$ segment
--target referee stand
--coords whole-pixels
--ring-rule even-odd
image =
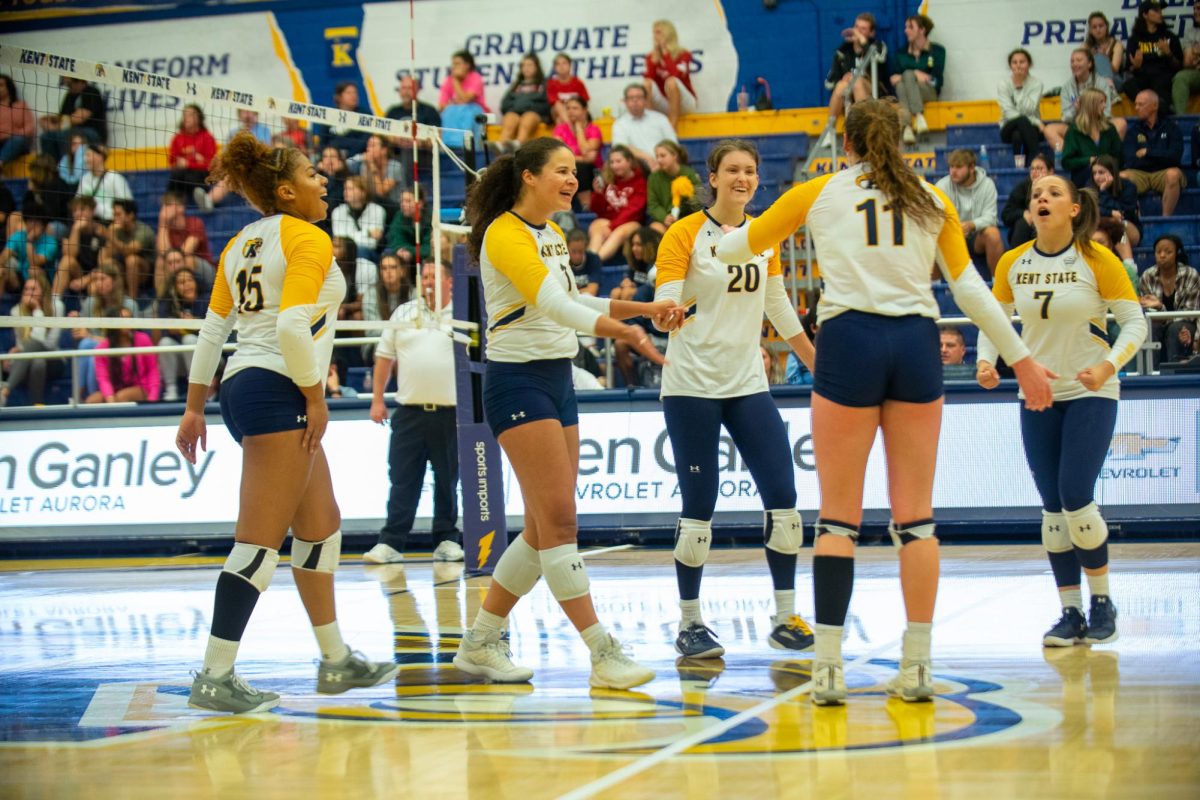
[[[477,323],[471,346],[454,343],[456,377],[458,446],[463,505],[462,528],[466,570],[472,574],[491,573],[505,549],[508,537],[506,524],[501,451],[484,417],[482,392],[487,332],[487,319],[479,266],[470,263],[465,245],[459,244],[454,247],[452,271],[453,281],[453,319]]]

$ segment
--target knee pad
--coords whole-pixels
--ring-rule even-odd
[[[814,540],[823,535],[830,535],[841,536],[847,538],[852,542],[856,544],[859,538],[859,527],[854,525],[834,520],[818,518],[815,524],[815,535]]]
[[[1043,546],[1048,553],[1059,553],[1071,551],[1073,547],[1066,516],[1060,512],[1050,512],[1042,510],[1042,525],[1041,529]]]
[[[560,603],[587,595],[590,588],[588,576],[576,543],[571,543],[544,550],[539,553],[542,572],[553,595]]]
[[[249,543],[237,542],[226,559],[222,571],[236,575],[251,584],[261,593],[267,588],[271,581],[279,560],[279,551]]]
[[[894,545],[898,550],[911,542],[935,538],[936,525],[933,519],[923,519],[901,525],[892,520],[889,524],[888,531]]]
[[[675,540],[674,557],[681,563],[688,567],[699,567],[705,564],[711,545],[712,536],[711,521],[706,521],[680,518],[677,523]]]
[[[538,551],[528,544],[523,536],[518,536],[513,542],[509,543],[496,565],[492,578],[504,589],[515,596],[522,597],[530,592],[542,574],[542,568]]]
[[[1083,550],[1094,550],[1107,542],[1108,536],[1108,530],[1107,525],[1100,513],[1097,505],[1093,502],[1083,508],[1072,511],[1064,510],[1068,528],[1070,541],[1074,546]]]
[[[797,554],[803,545],[803,536],[802,517],[793,507],[792,509],[768,510],[764,512],[764,542],[766,547],[782,554],[793,555]]]
[[[315,542],[303,540],[293,537],[291,556],[291,562],[293,569],[331,573],[335,571],[339,563],[342,538],[341,530],[338,530],[322,541]]]

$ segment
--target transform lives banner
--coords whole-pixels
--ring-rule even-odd
[[[131,535],[172,535],[186,531],[227,535],[236,517],[242,453],[216,418],[210,419],[207,450],[192,467],[174,449],[175,420],[144,419],[123,427],[120,420],[106,420],[103,427],[0,431],[0,541],[63,535],[112,537],[112,525]],[[1136,509],[1153,509],[1156,519],[1200,516],[1200,398],[1124,399],[1111,448],[1097,487],[1097,500],[1113,519],[1136,517]],[[673,456],[660,410],[581,413],[581,452],[577,495],[581,526],[636,527],[671,523],[680,506]],[[1024,460],[1016,402],[954,402],[945,408],[934,503],[939,520],[1032,520],[1040,504]],[[334,419],[324,439],[346,530],[371,530],[386,513],[388,429],[364,419]],[[723,438],[717,523],[744,521],[762,510],[754,483],[731,442]],[[818,504],[818,487],[812,450],[809,408],[782,407],[801,510],[810,521]],[[881,440],[877,440],[868,465],[865,508],[887,509],[887,483]],[[510,469],[505,463],[503,509],[518,525],[524,506]],[[431,517],[431,491],[422,494],[418,518]],[[464,465],[463,478],[470,492],[474,465]]]

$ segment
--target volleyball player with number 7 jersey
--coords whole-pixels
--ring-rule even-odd
[[[333,574],[338,566],[341,546],[340,517],[321,440],[329,419],[323,393],[331,356],[334,321],[346,291],[345,281],[333,258],[331,238],[312,223],[326,218],[325,181],[299,149],[269,147],[242,131],[218,155],[208,181],[223,181],[265,215],[234,236],[221,255],[210,303],[193,358],[186,409],[177,433],[177,447],[191,464],[206,444],[205,400],[229,332],[238,329],[237,351],[227,361],[220,392],[221,412],[228,431],[243,449],[243,462],[234,545],[217,580],[212,625],[202,669],[195,674],[188,705],[202,709],[238,713],[260,712],[279,704],[279,694],[253,688],[234,672],[240,641],[259,597],[271,582],[288,529],[292,531],[291,563],[294,581],[311,622],[321,655],[316,689],[331,695],[392,680],[400,668],[392,662],[372,662],[345,646],[336,618]]]
[[[1047,369],[1035,362],[971,263],[956,211],[945,195],[919,178],[903,160],[899,150],[901,127],[895,108],[885,102],[870,100],[855,104],[846,117],[844,145],[850,168],[793,187],[761,216],[725,236],[716,249],[720,260],[738,265],[771,248],[806,223],[819,260],[825,287],[818,308],[819,329],[812,401],[813,444],[821,496],[813,570],[816,629],[811,699],[818,705],[840,705],[847,696],[840,643],[853,585],[855,547],[861,526],[865,471],[877,430],[882,429],[892,518],[888,531],[900,554],[900,574],[908,623],[899,673],[888,685],[889,693],[906,701],[928,700],[934,693],[931,674],[931,630],[940,566],[931,502],[943,401],[937,304],[929,280],[929,268],[936,262],[963,310],[996,341],[1016,373],[1031,410],[1047,408],[1051,400]]]
[[[675,647],[686,658],[717,658],[725,653],[714,632],[704,624],[698,600],[702,573],[712,541],[712,519],[718,494],[721,427],[725,426],[754,480],[764,508],[763,544],[774,587],[776,610],[768,643],[776,649],[806,650],[813,646],[812,630],[793,608],[796,559],[803,540],[802,520],[796,508],[795,480],[786,429],[769,391],[759,352],[763,313],[810,368],[814,352],[784,287],[778,252],[774,249],[728,266],[717,259],[715,249],[725,227],[744,226],[748,219],[745,209],[758,187],[759,154],[753,144],[737,139],[719,143],[708,156],[709,181],[714,201],[709,208],[680,219],[667,229],[657,255],[656,300],[671,300],[683,307],[685,313],[655,323],[671,331],[660,391],[682,503],[675,536],[675,564],[680,597],[681,619]]]
[[[1063,608],[1060,620],[1043,636],[1043,644],[1050,647],[1108,643],[1117,640],[1116,609],[1109,596],[1108,528],[1094,500],[1095,485],[1108,453],[1116,423],[1119,386],[1116,372],[1135,354],[1147,335],[1147,324],[1137,296],[1121,262],[1108,250],[1090,242],[1099,217],[1096,198],[1058,175],[1040,178],[1032,188],[1030,206],[1037,234],[1035,240],[1005,253],[997,264],[993,293],[1009,312],[1015,307],[1022,319],[1022,337],[1033,353],[1061,375],[1052,385],[1054,404],[1043,414],[1021,413],[1021,432],[1027,459],[1043,505],[1042,535]],[[1000,380],[995,368],[996,346],[983,334],[978,341],[977,379],[984,388],[994,388]],[[1088,620],[1082,614],[1081,565],[1087,576],[1091,598]],[[1106,313],[1111,308],[1121,329],[1114,344],[1108,342]]]

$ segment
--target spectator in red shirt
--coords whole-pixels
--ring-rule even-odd
[[[546,80],[546,91],[555,124],[569,123],[566,101],[573,98],[580,98],[585,107],[590,99],[586,86],[573,72],[573,62],[568,54],[560,52],[554,56],[552,75]]]
[[[167,188],[167,192],[173,192],[185,197],[192,196],[198,208],[211,209],[212,203],[205,189],[205,180],[217,149],[216,141],[205,125],[204,113],[198,105],[189,104],[184,107],[177,133],[171,138],[169,155],[171,166]]]
[[[667,115],[672,128],[676,128],[680,116],[685,113],[693,113],[696,109],[696,97],[690,78],[691,53],[679,45],[676,27],[669,20],[659,20],[654,22],[652,27],[654,47],[646,57],[645,86],[654,108]]]
[[[182,195],[168,191],[163,198],[159,216],[156,243],[155,293],[161,295],[168,284],[165,256],[170,250],[177,249],[183,253],[185,266],[193,271],[207,290],[211,289],[215,276],[215,270],[204,223],[198,217],[186,215],[186,201]]]
[[[598,216],[589,227],[589,250],[598,254],[602,261],[606,261],[620,251],[626,240],[641,226],[647,203],[647,188],[646,181],[632,152],[624,145],[616,145],[611,150],[606,167],[594,181],[590,207]]]
[[[0,172],[5,164],[14,160],[29,151],[36,130],[33,111],[19,96],[14,82],[9,75],[0,75]]]
[[[563,101],[567,111],[567,119],[557,124],[553,132],[555,137],[562,141],[570,148],[576,159],[576,168],[579,186],[576,196],[576,200],[581,208],[590,205],[591,190],[597,170],[603,167],[603,159],[601,155],[602,135],[599,127],[594,124],[588,111],[585,100],[578,96],[573,96]]]

